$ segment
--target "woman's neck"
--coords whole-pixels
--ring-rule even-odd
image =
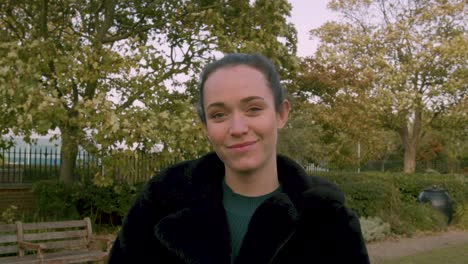
[[[225,169],[225,180],[227,185],[236,193],[241,195],[253,197],[258,196],[264,195],[272,192],[279,187],[279,182],[277,172],[276,161],[259,170],[251,171],[243,173],[234,172],[227,167]]]

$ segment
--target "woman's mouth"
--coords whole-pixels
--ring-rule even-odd
[[[237,151],[244,151],[249,150],[252,146],[256,144],[256,141],[248,141],[240,143],[237,144],[229,145],[228,148],[229,149]]]

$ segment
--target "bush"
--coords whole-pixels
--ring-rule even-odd
[[[463,229],[468,230],[468,202],[461,204],[457,204],[457,206],[455,208],[454,220],[453,222],[456,227]]]
[[[454,204],[457,209],[456,221],[457,225],[466,226],[465,218],[468,213],[465,213],[466,207],[457,205],[468,204],[468,177],[460,175],[426,174],[415,174],[366,172],[359,174],[337,174],[335,173],[324,176],[338,185],[344,191],[346,198],[346,205],[356,212],[361,217],[367,218],[372,217],[378,217],[384,222],[390,224],[390,228],[392,233],[404,235],[410,235],[418,230],[423,231],[431,231],[443,230],[447,225],[447,219],[443,214],[426,204],[420,204],[416,202],[420,192],[429,187],[436,185],[446,189]]]
[[[384,222],[378,217],[373,217],[365,218],[363,217],[359,219],[360,221],[363,236],[366,242],[369,242],[382,240],[390,234],[390,226],[389,224]]]
[[[123,218],[132,204],[136,195],[142,187],[142,183],[136,185],[132,185],[125,182],[115,182],[111,185],[98,187],[91,182],[83,183],[77,183],[71,186],[65,186],[62,182],[54,181],[41,181],[34,184],[33,188],[36,204],[36,216],[41,220],[61,220],[82,218],[88,216],[92,218],[94,223],[105,224],[121,224]]]
[[[404,174],[401,173],[392,175],[396,185],[400,191],[403,202],[412,202],[416,200],[421,191],[434,185],[446,189],[454,203],[462,203],[468,201],[468,178],[458,175],[418,174]]]
[[[8,208],[3,211],[0,215],[0,223],[12,224],[13,223],[18,219],[18,215],[17,210],[18,212],[18,207],[14,205],[10,205]]]
[[[123,219],[133,202],[137,193],[141,190],[142,184],[132,185],[126,182],[115,182],[108,186],[97,186],[92,183],[81,183],[74,185],[74,190],[72,193],[72,200],[81,216],[91,216],[96,223],[103,224],[120,225]]]
[[[345,194],[346,198],[346,205],[350,208],[360,217],[366,217],[379,216],[385,211],[394,212],[400,205],[400,201],[398,189],[394,187],[391,183],[379,177],[375,177],[365,174],[358,174],[344,175],[331,175],[327,177],[337,184]]]
[[[427,204],[422,204],[414,202],[407,203],[402,203],[401,209],[398,215],[394,215],[399,218],[397,221],[392,221],[392,232],[396,234],[408,235],[412,235],[415,231],[441,231],[447,227],[447,218],[443,214],[436,210],[432,208]]]
[[[72,189],[61,182],[55,181],[39,181],[34,184],[32,189],[36,206],[36,210],[35,215],[38,219],[35,221],[49,221],[58,220],[75,219],[78,217],[78,213],[74,204],[71,198],[71,193]]]

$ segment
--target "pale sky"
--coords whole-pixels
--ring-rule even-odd
[[[326,8],[328,1],[330,0],[288,0],[292,5],[293,8],[291,14],[291,22],[294,23],[298,32],[298,50],[297,55],[301,57],[314,55],[313,54],[318,43],[318,40],[311,40],[309,32],[311,29],[319,27],[327,21],[336,19],[337,15]]]

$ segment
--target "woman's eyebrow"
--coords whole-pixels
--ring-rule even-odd
[[[264,101],[266,100],[262,97],[258,96],[251,96],[241,99],[241,104],[245,104],[251,101],[256,100],[260,100]],[[216,102],[209,104],[207,107],[207,109],[214,107],[226,108],[226,104],[222,102]]]
[[[264,101],[266,100],[262,97],[258,96],[251,96],[241,99],[241,103],[243,103],[244,104],[254,100],[260,100]]]
[[[207,107],[207,109],[214,107],[216,107],[225,108],[226,106],[224,103],[220,102],[216,102],[209,104]]]

